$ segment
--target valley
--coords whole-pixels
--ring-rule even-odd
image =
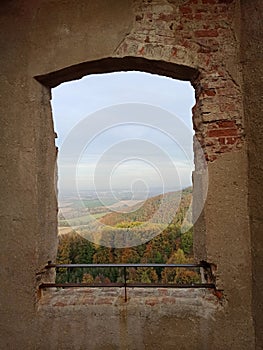
[[[144,201],[123,198],[118,200],[104,196],[103,201],[93,197],[81,201],[74,198],[69,198],[62,204],[59,214],[59,241],[57,263],[70,263],[74,264],[89,263],[103,264],[114,263],[193,263],[193,231],[191,219],[192,188],[188,187],[181,192],[170,192],[152,197]],[[200,280],[198,272],[187,269],[165,269],[146,267],[147,268],[129,269],[129,280],[144,283],[158,282],[169,283],[179,282],[184,283],[189,283]],[[57,282],[81,282],[102,283],[119,281],[122,277],[115,268],[107,268],[102,271],[97,269],[75,269],[70,272],[60,269],[57,274]]]

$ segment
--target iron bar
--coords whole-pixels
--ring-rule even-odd
[[[55,269],[66,268],[68,275],[69,270],[76,268],[123,268],[124,272],[124,281],[119,283],[115,282],[105,283],[73,283],[68,281],[68,283],[42,283],[39,287],[40,289],[53,288],[81,288],[85,287],[92,288],[111,288],[109,287],[124,288],[124,294],[125,303],[127,300],[127,288],[203,288],[216,289],[215,283],[206,283],[205,277],[205,270],[209,276],[212,274],[210,265],[206,262],[201,261],[199,264],[158,264],[154,263],[144,264],[56,264],[49,261],[45,267],[46,269],[55,268]],[[181,284],[175,283],[128,283],[127,274],[127,268],[148,268],[150,267],[157,268],[184,268],[189,269],[198,268],[200,269],[201,279],[202,283]]]
[[[199,268],[201,267],[206,268],[208,267],[201,263],[199,264],[157,264],[153,263],[145,264],[57,264],[49,263],[44,267],[47,268],[98,268],[104,268],[117,267],[121,268],[128,267],[126,268],[137,267],[160,267],[167,268],[165,267],[174,268]]]
[[[127,300],[127,278],[126,271],[126,267],[124,267],[124,281],[125,295],[125,303]]]
[[[210,288],[215,289],[215,285],[211,283],[181,284],[176,284],[170,283],[172,284],[146,283],[95,283],[97,284],[91,283],[93,284],[85,283],[42,283],[39,287],[40,289],[51,288],[80,288],[84,287],[95,288],[105,287],[107,288],[113,287],[117,287],[138,288]]]

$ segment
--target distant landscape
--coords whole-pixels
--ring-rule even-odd
[[[60,202],[59,221],[59,241],[57,263],[71,263],[75,264],[84,263],[182,263],[193,262],[193,235],[191,219],[191,212],[192,188],[190,187],[178,192],[169,192],[162,195],[155,195],[142,202],[139,197],[135,199],[128,192],[121,192],[114,196],[104,193],[97,194],[93,193],[83,195],[81,199],[68,197]],[[145,283],[157,282],[168,283],[189,283],[198,282],[200,278],[197,272],[185,269],[153,268],[129,268],[129,281]],[[107,268],[102,270],[94,269],[75,269],[71,271],[60,269],[57,274],[57,282],[74,282],[103,283],[121,281],[121,277],[117,268]],[[144,243],[134,245],[136,241]]]

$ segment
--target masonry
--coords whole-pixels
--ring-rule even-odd
[[[1,184],[1,292],[1,328],[0,346],[4,349],[173,349],[262,349],[263,343],[261,328],[263,315],[262,304],[263,272],[262,259],[262,197],[261,193],[263,125],[261,113],[262,42],[260,36],[262,32],[262,2],[258,0],[110,0],[84,1],[18,0],[14,1],[2,1],[0,6],[1,24],[0,52],[2,73],[1,78],[1,156],[0,160]],[[96,297],[92,303],[83,294],[80,298],[65,292],[55,296],[47,294],[39,300],[37,290],[37,274],[49,260],[55,261],[57,238],[57,205],[54,181],[56,158],[55,138],[50,104],[51,88],[65,81],[76,79],[88,74],[122,70],[139,70],[191,81],[196,91],[196,104],[192,111],[196,137],[202,146],[208,168],[209,184],[205,206],[195,226],[195,256],[197,261],[203,260],[214,263],[217,287],[223,291],[223,299],[202,292],[180,299],[181,294],[151,295],[134,291],[134,297],[124,307],[118,295],[112,295],[115,304],[108,302],[108,297]],[[194,199],[202,197],[203,175],[202,165],[196,151],[194,182]],[[121,331],[111,323],[120,322]],[[177,298],[179,304],[171,302]]]

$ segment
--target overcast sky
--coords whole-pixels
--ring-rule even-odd
[[[193,136],[191,109],[195,103],[194,90],[189,83],[155,75],[138,72],[121,72],[107,74],[86,76],[80,80],[62,84],[56,88],[52,90],[52,105],[55,129],[58,135],[57,144],[59,148],[59,185],[60,191],[71,190],[72,185],[81,190],[98,190],[123,189],[137,191],[151,191],[151,188],[162,188],[166,191],[185,187],[191,184],[191,174],[193,167],[192,134]]]

